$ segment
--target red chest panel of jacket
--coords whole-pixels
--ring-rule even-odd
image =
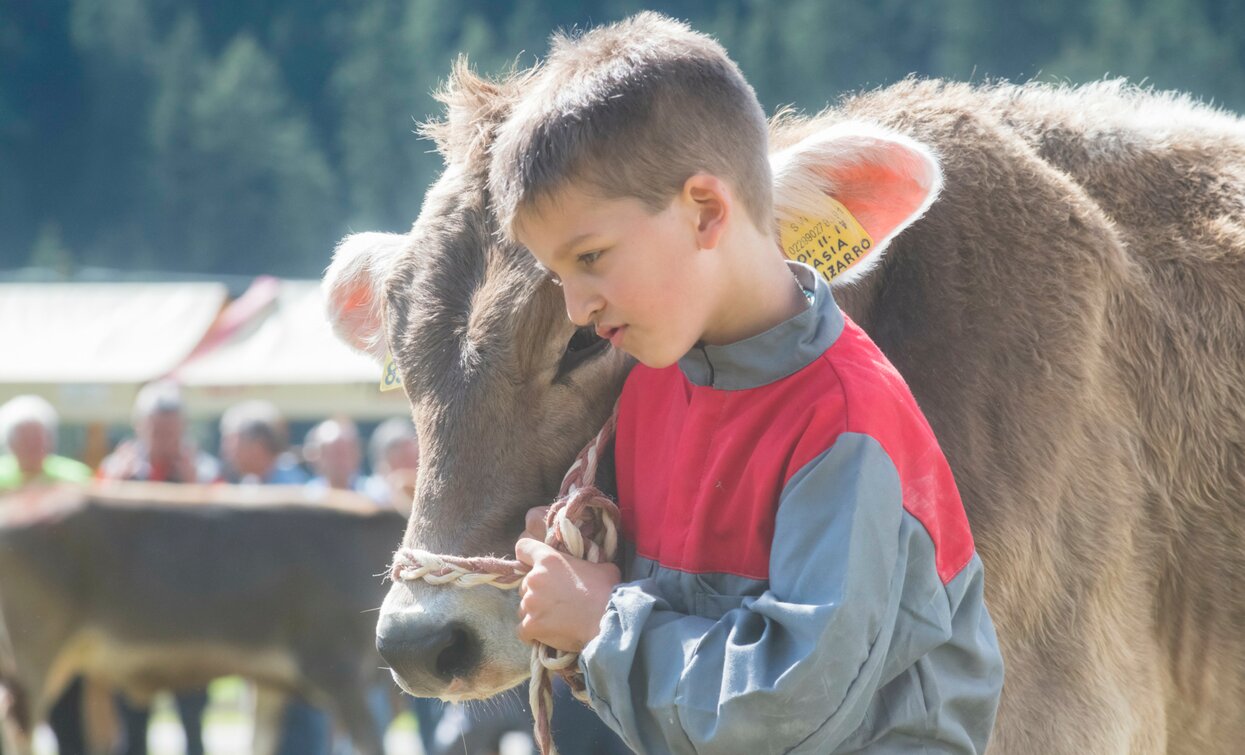
[[[676,364],[658,371],[638,365],[629,376],[622,394],[615,454],[624,533],[641,555],[671,569],[694,573],[722,573],[768,580],[770,552],[781,493],[793,475],[828,449],[843,432],[867,434],[879,442],[899,471],[904,508],[921,522],[934,542],[938,574],[945,584],[971,559],[974,544],[951,472],[929,426],[900,375],[864,333],[848,319],[842,333],[820,357],[796,373],[760,387],[743,390],[718,390],[691,384]]]

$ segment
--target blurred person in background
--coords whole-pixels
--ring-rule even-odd
[[[267,401],[253,400],[237,404],[226,410],[220,422],[221,454],[229,481],[244,485],[306,484],[309,478],[288,452],[288,430],[284,419],[276,406]],[[277,755],[330,755],[331,723],[327,714],[312,706],[299,696],[291,695],[287,699],[280,721]]]
[[[173,382],[157,382],[146,385],[137,395],[132,416],[134,436],[122,442],[100,465],[98,477],[102,479],[178,483],[209,483],[220,479],[220,465],[214,458],[199,449],[187,435],[184,405],[179,387]],[[202,718],[208,703],[207,688],[182,691],[174,696],[185,734],[187,755],[203,755]],[[151,708],[132,704],[121,693],[116,698],[126,729],[126,755],[145,755],[147,751],[147,730]]]
[[[364,481],[364,489],[367,495],[385,505],[391,506],[405,516],[409,516],[418,472],[420,452],[417,432],[409,418],[392,418],[381,423],[373,430],[368,443],[368,455],[373,474]],[[431,755],[437,751],[436,732],[445,710],[445,704],[437,698],[419,698],[403,695],[417,719],[419,735],[425,753]],[[452,740],[457,735],[446,735]]]
[[[420,453],[418,436],[410,418],[393,418],[383,422],[374,429],[368,443],[369,460],[373,474],[365,480],[365,490],[369,497],[393,507],[405,516],[409,516],[419,467]]]
[[[303,447],[303,456],[316,475],[307,483],[309,488],[320,490],[346,490],[363,493],[380,505],[388,506],[387,498],[377,498],[369,493],[367,479],[361,474],[362,450],[360,435],[356,424],[347,417],[333,417],[317,424],[308,432]],[[392,719],[389,691],[382,686],[369,691],[369,702],[376,725],[382,739]],[[338,747],[337,752],[350,752]]]
[[[308,432],[303,449],[303,456],[316,474],[307,484],[313,488],[345,490],[366,493],[366,479],[361,475],[362,451],[358,429],[354,422],[345,417],[336,417],[322,421]]]
[[[187,433],[186,418],[180,388],[174,382],[155,382],[147,385],[138,393],[132,415],[134,436],[121,442],[114,451],[101,462],[98,475],[102,479],[184,483],[211,483],[221,478],[220,464],[214,457],[200,450]]]
[[[0,492],[17,489],[31,483],[86,482],[91,478],[91,469],[80,462],[55,454],[59,417],[53,406],[43,398],[33,395],[20,395],[0,406],[0,436],[6,447],[8,453],[0,457]]]
[[[225,466],[224,475],[227,481],[242,484],[286,484],[301,485],[307,481],[307,476],[287,451],[288,433],[286,424],[278,409],[268,401],[254,400],[239,403],[226,410],[220,422],[221,458]]]
[[[17,489],[29,484],[46,484],[58,482],[84,483],[90,480],[91,472],[89,467],[74,460],[54,454],[59,420],[56,410],[43,398],[32,395],[20,395],[0,406],[0,438],[6,446],[7,454],[0,457],[0,493]],[[83,684],[81,678],[75,678],[50,710],[48,723],[56,737],[61,755],[84,755],[87,751],[85,730],[82,712]]]

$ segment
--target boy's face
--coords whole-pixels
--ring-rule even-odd
[[[570,186],[542,204],[540,211],[521,215],[517,237],[562,286],[569,318],[579,326],[595,326],[597,333],[650,367],[661,368],[674,363],[701,339],[709,320],[710,300],[705,283],[716,255],[697,244],[697,209],[694,203],[679,195],[664,209],[655,214],[637,198],[601,199]]]

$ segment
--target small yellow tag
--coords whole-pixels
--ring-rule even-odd
[[[380,391],[384,392],[402,388],[402,383],[397,371],[396,365],[391,353],[387,353],[382,371],[382,375],[379,386]]]
[[[784,221],[780,231],[780,242],[787,257],[792,260],[807,264],[820,272],[829,281],[845,272],[869,254],[874,244],[868,233],[848,210],[835,199],[823,194],[822,210],[816,218],[801,217],[793,221]]]

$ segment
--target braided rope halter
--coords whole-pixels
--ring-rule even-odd
[[[545,519],[546,531],[545,542],[561,552],[596,563],[613,562],[617,550],[619,513],[616,505],[594,485],[601,453],[614,434],[617,421],[616,407],[594,439],[580,452],[564,477],[557,500],[550,506]],[[490,557],[461,557],[435,554],[419,549],[403,548],[396,552],[390,575],[394,582],[422,580],[430,584],[463,587],[490,585],[503,590],[517,589],[529,568],[519,561]],[[537,642],[532,649],[529,700],[534,719],[534,736],[542,754],[557,755],[551,733],[553,701],[552,676],[556,674],[564,679],[577,699],[588,702],[586,684],[577,664],[578,653],[562,651]]]

